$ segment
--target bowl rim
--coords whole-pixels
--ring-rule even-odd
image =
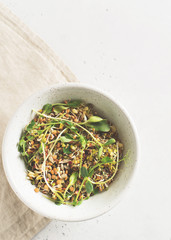
[[[28,207],[35,212],[42,216],[50,218],[51,219],[56,219],[60,221],[76,222],[81,221],[79,222],[84,221],[92,219],[102,215],[106,213],[110,210],[115,206],[117,206],[119,202],[123,199],[123,195],[125,195],[129,190],[128,185],[130,185],[136,176],[139,163],[139,156],[140,152],[139,139],[136,127],[134,122],[132,118],[125,108],[120,103],[120,102],[109,93],[95,86],[88,84],[78,82],[78,83],[73,82],[75,83],[67,82],[69,83],[61,83],[50,85],[39,90],[35,92],[25,99],[18,107],[8,122],[8,123],[5,130],[1,147],[2,149],[2,162],[5,174],[8,182],[10,186],[19,199]],[[99,93],[107,98],[112,102],[116,104],[119,109],[124,113],[130,123],[131,128],[132,128],[135,139],[136,153],[136,158],[133,171],[128,180],[128,184],[127,185],[120,194],[119,200],[116,204],[111,204],[110,207],[93,216],[85,219],[83,215],[80,219],[76,218],[69,219],[63,218],[53,218],[47,214],[46,216],[39,210],[34,208],[33,207],[31,203],[30,205],[29,201],[26,201],[24,197],[17,190],[17,188],[8,174],[8,172],[6,164],[7,159],[5,155],[5,151],[4,150],[7,139],[8,131],[10,126],[21,107],[25,105],[34,97],[38,96],[44,92],[46,92],[53,88],[57,89],[64,88],[71,88],[69,87],[80,88],[81,88],[94,91]]]

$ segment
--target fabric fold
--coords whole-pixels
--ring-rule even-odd
[[[2,140],[7,123],[19,105],[29,96],[36,91],[51,84],[77,81],[76,77],[71,72],[68,68],[54,53],[40,38],[33,33],[15,16],[4,6],[0,3],[0,83],[0,111],[1,115],[0,122],[0,145],[2,145]],[[0,239],[7,240],[21,240],[19,239],[29,240],[45,226],[50,220],[39,215],[32,211],[19,200],[10,187],[3,170],[2,162],[1,149],[0,150],[0,228]]]

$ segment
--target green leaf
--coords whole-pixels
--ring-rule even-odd
[[[88,177],[89,174],[88,173],[87,169],[85,167],[81,167],[81,175],[83,178]]]
[[[52,107],[52,104],[47,104],[45,105],[44,105],[42,109],[44,113],[48,113],[47,114],[51,113],[53,105]]]
[[[67,104],[63,103],[56,103],[51,106],[65,106]]]
[[[73,201],[72,200],[72,205],[75,206],[77,205],[76,196],[75,194]]]
[[[61,106],[57,106],[59,105],[53,107],[55,113],[59,113],[62,112],[62,111],[67,109],[69,107]]]
[[[69,139],[74,140],[72,135],[71,135],[67,133],[64,135]]]
[[[66,147],[68,148],[63,148],[63,153],[66,154],[70,154],[71,153],[70,148],[70,146]]]
[[[79,100],[73,100],[69,102],[66,104],[66,106],[71,107],[78,107],[81,103],[81,101]]]
[[[26,142],[23,137],[22,137],[20,141],[19,142],[18,146],[18,150],[21,154],[24,150],[25,151]]]
[[[29,125],[28,125],[26,130],[29,131],[32,129],[36,122],[35,122],[33,119]]]
[[[73,206],[79,206],[83,201],[83,199],[79,200],[76,201],[76,197],[75,195],[72,203]]]
[[[71,186],[75,184],[77,180],[78,173],[76,172],[72,173],[72,174],[69,179],[69,183],[65,190],[64,195],[64,199],[66,195],[67,197],[67,192],[70,187]]]
[[[56,201],[55,202],[56,205],[61,205],[62,203],[62,202],[58,200]]]
[[[88,123],[95,123],[99,122],[103,120],[101,117],[96,116],[92,116],[85,122]]]
[[[85,148],[87,143],[87,142],[83,135],[80,135],[80,141],[83,148]]]
[[[42,134],[44,130],[37,130],[38,135],[41,135]]]
[[[22,154],[21,155],[24,157],[25,156],[29,156],[25,151],[20,153]]]
[[[60,141],[64,143],[71,142],[73,140],[69,138],[64,136],[61,136],[60,139]]]
[[[113,138],[109,139],[104,145],[105,146],[115,143],[117,141]]]
[[[98,151],[98,158],[100,158],[102,154],[103,150],[103,146],[101,146]]]
[[[71,186],[75,184],[77,180],[78,174],[79,173],[76,172],[72,173],[72,174],[69,179],[69,185]]]
[[[78,206],[81,205],[82,201],[83,203],[83,199],[82,199],[78,201],[77,201],[76,205]]]
[[[38,151],[41,155],[43,151],[42,144],[41,144],[38,150]]]
[[[86,196],[88,197],[84,198],[84,200],[88,200],[90,197],[91,196]]]
[[[93,190],[93,186],[91,182],[87,181],[85,185],[85,186],[87,193],[91,193]]]
[[[103,163],[112,163],[113,161],[114,160],[109,157],[105,157],[100,161]]]
[[[35,137],[31,135],[29,135],[25,137],[29,140],[33,140]]]
[[[84,124],[91,128],[94,128],[96,131],[107,132],[111,129],[110,128],[107,122],[107,120],[102,120],[102,121],[94,123],[90,123]]]
[[[95,195],[99,193],[99,190],[96,188],[93,189],[93,194]]]
[[[90,166],[88,173],[89,173],[89,177],[92,177],[94,173],[94,171]]]
[[[24,135],[20,140],[18,146],[18,150],[24,158],[24,156],[30,157],[29,156],[25,150],[26,145],[26,141],[24,139]]]
[[[21,138],[20,142],[19,140],[19,146],[24,147],[26,144],[26,140],[25,142],[24,138]]]

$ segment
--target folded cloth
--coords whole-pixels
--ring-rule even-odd
[[[53,52],[40,38],[35,35],[8,10],[0,3],[0,115],[1,113],[0,122],[0,143],[2,146],[2,140],[5,128],[9,119],[17,108],[22,102],[27,97],[37,90],[47,86],[48,85],[60,82],[72,81],[76,81],[75,77]],[[10,187],[5,176],[2,165],[2,156],[0,158],[0,235],[0,239],[3,240],[29,240],[47,224],[50,220],[39,215],[32,211],[19,200]],[[0,156],[1,156],[1,149],[0,151]]]

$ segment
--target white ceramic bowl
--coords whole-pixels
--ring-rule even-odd
[[[136,131],[132,122],[123,108],[115,101],[113,97],[102,91],[94,87],[78,83],[68,83],[70,84],[55,85],[51,86],[36,93],[27,99],[18,109],[9,123],[4,136],[2,150],[3,164],[8,181],[16,195],[31,209],[40,214],[49,218],[67,221],[80,221],[90,219],[98,216],[106,212],[116,205],[123,197],[123,193],[125,193],[135,172],[137,159],[137,152],[138,152]],[[32,108],[39,110],[44,104],[49,103],[61,102],[66,99],[80,99],[88,103],[92,103],[100,114],[114,123],[119,133],[120,139],[124,143],[125,153],[129,150],[130,152],[130,157],[131,161],[126,165],[123,163],[108,190],[96,195],[85,201],[79,206],[74,207],[62,205],[58,206],[48,200],[40,193],[36,194],[34,191],[34,187],[26,177],[26,171],[25,166],[19,155],[17,148],[17,144],[20,138],[22,130],[29,121],[34,117],[31,113]]]

